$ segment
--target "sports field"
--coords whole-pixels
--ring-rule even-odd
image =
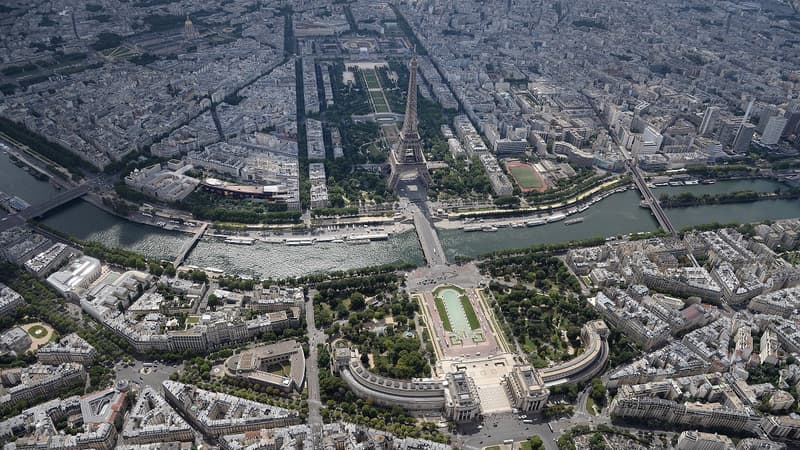
[[[506,164],[506,167],[509,171],[517,184],[523,192],[527,192],[535,190],[544,190],[546,186],[543,178],[530,164],[514,161]]]

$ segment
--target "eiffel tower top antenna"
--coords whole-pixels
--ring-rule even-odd
[[[407,93],[407,101],[403,127],[402,130],[401,135],[403,139],[409,139],[414,138],[419,139],[418,133],[417,116],[417,64],[416,55],[413,55],[409,67],[409,81]]]

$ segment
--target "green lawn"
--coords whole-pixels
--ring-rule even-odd
[[[440,318],[443,324],[444,329],[449,332],[452,332],[452,327],[449,321],[443,301],[440,297],[436,296],[435,301],[436,308]]]
[[[385,113],[392,112],[385,98],[376,74],[374,70],[365,70],[363,73],[365,81],[369,90],[369,94],[372,100],[374,107],[376,113]]]
[[[382,94],[382,91],[370,91],[370,95],[372,99],[377,113],[381,113],[390,112],[388,105]]]
[[[291,371],[291,364],[287,361],[280,363],[273,363],[268,366],[266,371],[273,374],[286,377],[290,375]]]
[[[43,338],[47,336],[48,332],[46,328],[40,325],[35,325],[28,329],[28,333],[33,337],[39,339],[39,338]]]
[[[477,316],[471,303],[466,295],[461,295],[460,300],[466,316],[469,322],[469,326],[474,330],[480,328],[480,324],[478,320]]]
[[[540,179],[531,167],[527,166],[512,166],[508,169],[521,188],[526,189],[538,189],[543,187],[542,181]]]
[[[424,325],[420,325],[419,332],[420,336],[424,336],[424,342],[428,342],[432,341],[430,332],[426,326],[424,324],[424,319],[421,319],[421,323]]]
[[[364,76],[368,89],[380,89],[381,87],[376,74],[374,70],[368,69],[363,72]]]
[[[521,345],[524,351],[528,353],[533,353],[535,350],[535,346],[533,342],[526,336],[524,336],[524,339]]]
[[[595,403],[591,396],[587,396],[586,405],[586,409],[589,413],[591,415],[596,415],[594,408]]]

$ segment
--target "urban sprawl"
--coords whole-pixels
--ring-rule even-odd
[[[51,198],[37,203],[13,185],[0,190],[0,438],[3,449],[446,450],[610,449],[775,450],[800,448],[800,218],[674,226],[670,209],[800,200],[800,3],[796,0],[730,1],[494,1],[150,0],[8,0],[0,4],[0,147],[8,163],[52,189]],[[199,242],[213,241],[229,251],[286,253],[312,245],[321,259],[329,245],[377,245],[413,232],[425,261],[356,268],[337,260],[333,270],[286,277],[192,265],[187,262]],[[511,237],[502,249],[477,257],[454,257],[440,231],[471,237],[588,225],[607,197],[631,195],[650,216],[641,233],[593,233],[585,239],[523,247]],[[81,200],[119,219],[184,236],[181,250],[166,259],[71,236],[43,219]],[[758,182],[770,190],[726,188]]]

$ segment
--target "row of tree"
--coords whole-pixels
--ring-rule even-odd
[[[741,203],[753,202],[764,199],[794,199],[800,197],[800,191],[794,189],[787,191],[782,191],[778,190],[772,193],[749,191],[750,190],[723,193],[698,195],[690,192],[686,192],[674,195],[662,194],[659,198],[660,204],[664,207],[683,207],[718,204]]]

